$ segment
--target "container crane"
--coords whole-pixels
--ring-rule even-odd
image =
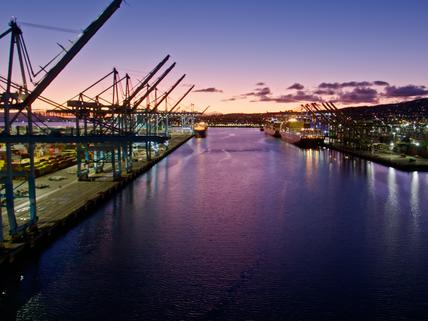
[[[4,109],[4,127],[3,131],[0,135],[0,143],[5,143],[6,147],[6,171],[2,178],[2,182],[5,187],[7,216],[8,216],[10,234],[14,237],[28,226],[34,226],[37,221],[35,192],[34,141],[29,142],[30,172],[28,175],[28,186],[30,215],[29,222],[18,228],[15,214],[13,177],[19,174],[14,171],[12,167],[12,144],[18,142],[19,135],[11,135],[11,127],[25,108],[27,110],[28,126],[28,134],[32,137],[32,118],[31,105],[63,70],[87,43],[114,13],[120,6],[123,0],[114,0],[110,4],[102,13],[99,17],[95,20],[83,31],[81,35],[68,51],[62,57],[46,74],[30,93],[26,87],[25,66],[28,71],[29,63],[26,49],[22,37],[22,31],[18,26],[14,20],[10,22],[10,29],[0,35],[0,39],[11,33],[11,37],[8,70],[6,85],[6,91],[1,96],[1,105]],[[18,95],[11,92],[15,46],[18,54],[18,59],[20,66],[24,89],[24,99],[20,103]],[[0,213],[0,242],[3,242],[3,227]],[[10,111],[15,110],[15,115],[11,118]]]
[[[31,105],[63,70],[80,51],[115,12],[120,6],[123,0],[114,0],[103,12],[99,17],[95,20],[84,30],[79,38],[58,62],[57,64],[52,67],[40,82],[24,100],[23,102],[17,105],[18,111],[11,121],[12,122],[16,119],[21,111],[26,107]]]

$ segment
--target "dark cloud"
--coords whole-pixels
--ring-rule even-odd
[[[406,86],[399,87],[393,86],[386,86],[384,96],[389,97],[387,98],[402,97],[423,96],[424,96],[428,95],[428,91],[425,86],[408,85]]]
[[[374,81],[373,84],[377,86],[389,86],[389,83],[385,81]]]
[[[325,82],[321,83],[318,87],[318,88],[323,89],[329,89],[336,90],[341,88],[341,84],[336,82],[337,83],[326,83]]]
[[[212,87],[208,87],[210,88],[207,88],[195,90],[192,92],[197,92],[214,93],[222,93],[223,91],[219,89]]]
[[[251,100],[251,102],[269,102],[282,103],[303,102],[317,102],[322,101],[321,97],[302,91],[298,91],[298,92],[294,94],[290,94],[273,97],[265,95],[258,97],[258,99]]]
[[[287,88],[287,89],[291,89],[300,90],[304,89],[304,86],[302,84],[298,83],[294,83],[294,84]]]
[[[264,88],[259,88],[255,90],[254,95],[257,96],[263,96],[270,95],[271,93],[271,91],[269,87],[262,87]]]
[[[317,101],[321,101],[321,98],[318,96],[314,95],[311,93],[307,93],[302,91],[298,91],[294,96],[294,98],[298,101],[309,101],[313,102]]]
[[[269,95],[272,93],[270,88],[268,87],[264,87],[260,88],[256,88],[253,92],[244,93],[239,96],[242,100],[243,99],[250,97],[264,97]]]
[[[267,85],[263,82],[260,82],[256,83],[256,86],[263,86]]]
[[[336,94],[336,91],[329,89],[320,89],[313,92],[313,93],[317,95],[332,95]]]
[[[226,102],[231,101],[235,101],[239,99],[238,97],[230,97],[232,98],[223,99],[220,101]]]
[[[336,90],[349,87],[369,87],[374,85],[379,86],[387,86],[388,84],[387,82],[381,81],[370,82],[368,81],[347,81],[349,82],[345,82],[339,83],[338,82],[332,83],[326,83],[324,82],[319,85],[318,88],[323,89],[329,89]]]
[[[374,89],[366,87],[358,87],[353,90],[349,92],[344,92],[339,94],[338,101],[339,101],[344,104],[348,104],[369,103],[377,103],[378,101],[378,92]]]
[[[290,94],[286,94],[288,95],[283,95],[276,97],[271,98],[269,101],[275,102],[278,103],[285,103],[298,102],[296,101],[298,100],[294,99],[294,95]]]
[[[426,86],[409,85],[401,87],[391,86],[387,81],[363,81],[333,82],[321,82],[318,87],[312,90],[302,90],[306,87],[299,83],[295,83],[287,89],[295,90],[295,92],[279,95],[275,95],[270,88],[265,85],[261,86],[262,83],[258,83],[259,87],[250,92],[229,98],[222,101],[232,101],[244,99],[249,99],[250,102],[296,103],[309,102],[335,101],[344,104],[378,104],[381,98],[391,98],[422,97],[428,96],[428,90]],[[384,87],[377,90],[373,86]]]
[[[340,84],[341,89],[342,88],[349,87],[365,87],[372,86],[372,83],[367,81],[358,82],[356,81],[351,81],[347,82],[344,82]]]
[[[260,96],[255,99],[250,100],[250,102],[269,102],[274,101],[274,98],[266,95],[261,95],[263,96]]]

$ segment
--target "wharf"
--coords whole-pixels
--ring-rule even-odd
[[[377,163],[395,168],[404,171],[428,171],[428,159],[415,156],[405,155],[400,154],[392,152],[382,151],[367,151],[355,150],[347,148],[343,146],[328,144],[324,145],[331,149],[339,151],[343,153],[362,158]]]
[[[3,245],[0,249],[0,268],[8,265],[50,242],[56,237],[59,236],[92,212],[95,208],[137,177],[148,170],[162,159],[194,136],[190,134],[174,134],[170,141],[169,147],[150,160],[141,161],[133,163],[133,171],[129,173],[124,172],[119,180],[113,180],[113,177],[102,176],[92,181],[78,181],[76,177],[76,170],[74,166],[49,174],[36,179],[36,185],[47,186],[42,189],[37,189],[37,210],[38,218],[37,229],[27,233],[19,240],[12,240],[9,235],[9,228],[6,213],[3,211],[3,231],[5,238]],[[16,199],[15,205],[18,224],[22,224],[28,217],[28,199]],[[61,180],[55,179],[61,176]]]

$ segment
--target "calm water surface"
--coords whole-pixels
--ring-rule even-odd
[[[38,257],[22,264],[18,273],[2,276],[0,283],[0,319],[7,320],[317,320],[426,320],[428,312],[428,175],[423,173],[406,173],[327,150],[305,151],[263,134],[256,129],[209,129],[209,138],[190,141],[124,190],[94,214],[54,243]]]

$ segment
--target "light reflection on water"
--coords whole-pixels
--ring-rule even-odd
[[[208,138],[191,140],[124,190],[96,213],[53,244],[40,257],[21,265],[18,273],[0,281],[0,290],[8,292],[0,300],[1,316],[7,320],[111,320],[188,320],[192,319],[213,320],[372,320],[417,319],[426,312],[428,281],[426,270],[428,259],[427,201],[428,177],[427,173],[406,173],[326,149],[303,150],[253,129],[210,129]]]
[[[420,213],[419,200],[419,192],[420,186],[419,177],[419,173],[415,171],[415,172],[412,173],[411,184],[410,196],[411,196],[410,202],[412,215],[416,217],[422,214]]]
[[[388,196],[387,201],[385,205],[385,212],[391,214],[391,215],[396,214],[399,212],[400,208],[398,202],[399,202],[398,197],[398,190],[396,178],[396,170],[393,168],[389,167],[388,170],[387,184],[388,190]]]

